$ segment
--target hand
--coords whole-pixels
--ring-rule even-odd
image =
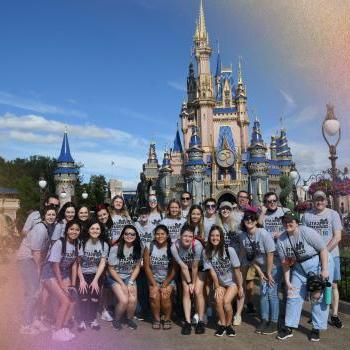
[[[127,288],[130,295],[131,296],[136,297],[136,290],[135,285],[128,285]]]
[[[79,285],[79,293],[82,294],[86,294],[88,291],[88,285],[85,280],[86,279],[81,279]]]
[[[279,232],[273,232],[272,236],[273,236],[274,239],[278,239],[281,235],[281,233]]]
[[[94,279],[91,283],[89,287],[91,288],[91,292],[95,291],[97,295],[98,294],[99,294],[100,289],[97,281]]]
[[[287,291],[293,291],[297,289],[298,288],[293,287],[293,285],[289,282],[287,283],[286,284]]]
[[[194,288],[195,288],[193,283],[189,283],[188,285],[190,294],[193,294],[194,292]]]
[[[238,286],[238,290],[237,293],[238,299],[240,299],[244,298],[244,291],[243,286]]]
[[[275,285],[275,281],[271,274],[268,274],[267,277],[267,281],[270,287],[273,287]]]
[[[214,298],[217,299],[222,299],[224,297],[225,293],[225,289],[223,287],[219,286],[215,288]]]
[[[123,283],[122,282],[121,287],[122,289],[124,294],[128,294],[129,293],[128,286]]]
[[[325,280],[329,278],[329,273],[328,269],[324,270],[321,270],[321,277]]]

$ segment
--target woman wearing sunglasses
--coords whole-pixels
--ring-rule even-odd
[[[232,214],[233,207],[232,203],[227,201],[220,202],[219,211],[217,218],[217,222],[216,224],[222,228],[224,233],[225,243],[227,246],[231,245],[235,248],[239,247],[239,241],[238,236],[236,233],[239,223],[235,221],[235,220]]]
[[[204,216],[204,231],[205,241],[207,241],[209,233],[210,230],[212,226],[216,224],[216,212],[217,204],[215,199],[211,198],[208,198],[204,201],[203,206],[205,211]]]
[[[192,194],[189,192],[186,191],[182,193],[181,198],[181,213],[182,217],[187,219],[190,208],[192,204]]]
[[[159,204],[157,198],[155,194],[150,194],[148,198],[149,218],[149,222],[156,226],[160,223],[164,216]]]
[[[122,330],[122,325],[121,320],[125,313],[126,317],[126,324],[131,329],[136,329],[137,325],[133,320],[137,303],[137,294],[136,279],[140,271],[141,257],[141,243],[139,235],[136,229],[133,225],[125,225],[121,233],[117,244],[111,247],[108,259],[108,269],[110,274],[107,278],[109,284],[118,301],[115,308],[115,318],[113,321],[113,327],[118,330]]]

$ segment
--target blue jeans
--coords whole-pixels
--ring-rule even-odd
[[[35,309],[39,294],[40,286],[38,271],[36,264],[33,259],[27,259],[23,260],[18,260],[18,267],[23,281],[25,293],[24,298],[23,326],[31,325],[34,319],[36,311]]]
[[[300,264],[297,264],[291,271],[291,284],[296,290],[288,291],[286,305],[285,326],[293,328],[298,328],[303,304],[308,294],[306,283],[307,279],[304,272],[300,266]],[[329,312],[329,305],[326,305],[323,295],[317,302],[312,302],[311,307],[313,328],[321,330],[327,329],[327,323]],[[312,272],[319,274],[321,269],[319,258],[319,256],[316,256],[302,263],[305,273]],[[333,282],[333,273],[334,269],[332,256],[329,254],[328,266],[330,275],[329,278],[329,282]]]
[[[278,267],[273,267],[272,272],[272,276],[276,283],[271,288],[267,282],[260,283],[260,306],[261,318],[262,320],[271,321],[277,323],[279,315],[279,299],[278,292],[280,288],[282,272],[281,267],[277,266]]]

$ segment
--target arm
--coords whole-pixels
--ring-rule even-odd
[[[282,264],[284,278],[287,289],[288,290],[293,289],[293,286],[291,285],[290,278],[290,267],[284,264]]]
[[[332,239],[328,242],[327,247],[328,251],[330,252],[338,245],[341,240],[342,233],[341,230],[333,230],[333,235]]]
[[[238,295],[239,299],[243,297],[244,293],[243,288],[243,279],[242,274],[240,268],[241,267],[234,267],[233,270],[238,289]]]
[[[272,276],[272,270],[273,264],[274,252],[268,252],[267,255],[267,276],[269,284],[272,286],[275,282]]]
[[[41,267],[41,251],[39,250],[33,250],[32,252],[32,256],[34,261],[36,264],[38,271],[38,273],[40,273]]]
[[[76,285],[77,273],[78,269],[78,265],[81,265],[79,264],[78,264],[78,260],[76,260],[72,266],[71,275],[71,285],[75,287]]]
[[[112,278],[116,281],[122,286],[126,286],[125,285],[122,279],[119,274],[120,273],[117,273],[113,266],[109,265],[108,268],[108,270]]]
[[[329,278],[328,263],[328,254],[329,254],[327,249],[326,248],[322,250],[321,250],[320,254],[321,266],[321,275],[324,279],[328,279]]]
[[[192,282],[194,283],[196,281],[198,273],[199,260],[194,260],[192,266]]]
[[[100,277],[102,274],[105,268],[106,264],[106,258],[102,256],[97,270],[93,280],[90,285],[89,287],[93,290],[91,291],[96,291],[96,293],[99,293],[100,289],[98,282]]]
[[[131,281],[135,281],[137,277],[139,274],[141,266],[141,261],[139,261],[136,265],[131,275],[130,280]]]
[[[77,269],[77,273],[79,280],[79,292],[82,293],[86,293],[87,291],[87,284],[84,277],[81,266],[81,264],[79,264]]]
[[[172,259],[166,280],[163,283],[163,287],[167,287],[174,278],[175,278],[176,272],[175,262]]]
[[[59,264],[61,263],[57,262],[51,262],[52,266],[52,269],[60,287],[65,293],[68,293],[67,289],[63,282],[61,273]]]
[[[157,284],[154,278],[152,270],[150,266],[150,258],[149,249],[147,248],[146,247],[144,252],[143,259],[143,264],[146,276],[150,285],[152,286],[156,286]]]

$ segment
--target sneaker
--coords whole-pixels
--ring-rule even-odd
[[[242,319],[240,315],[236,315],[234,316],[233,325],[236,326],[240,326],[242,322]]]
[[[53,332],[52,337],[53,340],[57,341],[66,342],[71,340],[71,336],[70,338],[63,328],[58,330],[57,330]]]
[[[253,303],[247,303],[247,307],[246,310],[247,314],[256,314],[257,311],[256,310]]]
[[[329,321],[330,325],[331,325],[335,327],[340,329],[344,327],[344,326],[341,321],[338,315],[334,315],[336,316],[331,316],[330,323]]]
[[[67,335],[70,339],[71,339],[75,338],[75,334],[71,332],[69,328],[63,328],[63,330]]]
[[[197,324],[199,321],[199,315],[196,313],[195,313],[192,318],[191,324],[192,323],[193,324]]]
[[[195,334],[203,334],[205,333],[205,329],[204,322],[202,321],[200,321],[196,324],[195,329]]]
[[[267,335],[269,335],[274,334],[278,332],[278,326],[276,322],[272,322],[272,321],[268,323],[267,323],[266,327],[262,330],[262,334]]]
[[[191,323],[189,323],[185,321],[182,327],[181,334],[184,335],[190,335],[191,333]]]
[[[256,328],[255,332],[259,334],[263,334],[263,332],[267,326],[267,324],[268,324],[266,320],[261,320],[261,321],[257,327]]]
[[[317,329],[312,329],[310,333],[309,339],[311,340],[309,341],[318,342],[320,339],[320,331]]]
[[[287,327],[286,327],[282,329],[278,332],[277,338],[281,340],[286,340],[288,338],[293,337],[293,332],[291,328]]]
[[[226,331],[226,327],[221,325],[218,325],[217,329],[215,333],[215,336],[222,337],[224,334],[225,336]]]
[[[43,322],[39,320],[35,320],[32,325],[32,327],[36,328],[39,332],[46,332],[50,330],[50,328],[46,326]]]
[[[26,325],[28,326],[21,326],[20,330],[20,334],[27,335],[38,335],[40,333],[38,329],[30,325]]]
[[[234,329],[231,325],[230,325],[226,327],[226,335],[230,337],[235,337],[236,335],[236,333]]]
[[[140,321],[144,321],[145,318],[144,317],[141,313],[136,313],[134,317],[136,320]]]
[[[134,321],[130,319],[126,319],[126,324],[128,327],[129,328],[134,330],[137,329],[138,326],[137,325]]]
[[[90,323],[90,328],[94,330],[98,330],[97,331],[101,329],[101,327],[97,320],[98,319],[94,319],[94,321]]]
[[[107,310],[103,310],[101,314],[101,319],[108,322],[112,322],[113,320],[112,316],[110,314]]]
[[[79,332],[85,331],[87,329],[86,324],[84,321],[81,321],[77,329]]]
[[[112,323],[113,327],[117,330],[121,330],[122,328],[122,324],[120,320],[113,320]]]

